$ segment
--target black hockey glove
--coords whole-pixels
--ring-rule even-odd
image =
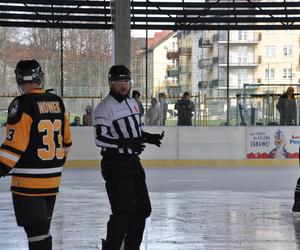
[[[142,139],[140,138],[126,138],[124,139],[123,139],[120,146],[124,148],[131,149],[135,152],[139,154],[145,149],[145,145],[142,143],[144,143]]]
[[[7,173],[4,169],[0,167],[0,178],[3,177],[4,177],[8,174]]]
[[[160,147],[161,143],[162,138],[163,140],[164,135],[164,131],[160,134],[152,134],[144,132],[143,133],[142,135],[146,143],[153,144],[157,146],[158,147]]]

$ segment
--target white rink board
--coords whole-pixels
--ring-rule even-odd
[[[160,133],[165,130],[165,135],[161,148],[151,145],[147,145],[146,149],[140,157],[144,160],[196,160],[209,159],[213,160],[222,159],[246,159],[246,137],[247,127],[172,127],[144,127],[144,131],[152,133]],[[95,146],[94,139],[94,129],[91,127],[72,127],[73,144],[69,156],[69,160],[98,160],[100,157],[100,149]],[[5,137],[5,128],[1,127],[0,130],[0,139],[2,144]]]

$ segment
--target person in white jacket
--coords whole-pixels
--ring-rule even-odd
[[[151,100],[151,104],[148,110],[147,115],[147,125],[152,126],[159,126],[160,124],[160,108],[158,103],[157,105],[157,100],[156,98],[152,98]]]
[[[165,126],[166,119],[167,117],[168,105],[166,101],[166,94],[164,93],[159,93],[159,99],[160,115],[160,124],[161,126]]]

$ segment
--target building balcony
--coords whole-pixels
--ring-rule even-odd
[[[198,89],[200,89],[207,88],[209,85],[210,81],[199,81],[198,84]]]
[[[212,67],[213,65],[213,60],[211,59],[201,59],[203,60],[199,60],[198,63],[198,67],[199,69],[207,67]]]
[[[212,40],[214,41],[212,42],[217,42],[219,39],[219,34],[214,34]]]
[[[202,40],[204,39],[199,39],[199,47],[206,48],[212,48],[213,46],[212,41],[208,39]]]
[[[232,90],[238,90],[243,89],[244,84],[243,86],[243,84],[236,81],[234,82],[229,81],[229,88]],[[219,82],[218,87],[220,89],[227,89],[227,81],[225,80],[218,80],[218,84]]]
[[[219,57],[213,57],[212,62],[214,63],[212,64],[217,64],[219,61]]]
[[[178,68],[168,65],[167,68],[167,77],[178,77],[179,73],[178,72]]]
[[[229,66],[232,67],[257,67],[260,63],[261,65],[261,56],[255,56],[257,57],[249,58],[243,58],[239,60],[236,58],[230,58]],[[219,67],[227,67],[227,62],[226,58],[222,57],[220,57],[219,60]]]
[[[219,80],[217,79],[213,79],[211,82],[211,87],[218,87],[219,83]]]
[[[175,59],[179,59],[179,52],[177,51],[168,51],[167,54],[167,58],[168,60]]]
[[[261,33],[256,33],[253,35],[251,35],[247,38],[242,37],[241,39],[230,37],[229,43],[232,44],[238,44],[236,45],[245,44],[256,44],[260,42],[262,38],[262,37]],[[227,34],[223,34],[219,36],[218,43],[221,44],[227,44]]]
[[[184,66],[180,66],[180,74],[187,75],[191,75],[192,71],[191,66],[183,65]]]
[[[192,53],[192,48],[190,47],[183,47],[179,48],[179,55],[184,56],[190,56]]]
[[[177,87],[178,85],[179,84],[171,80],[164,80],[164,85],[167,87]]]

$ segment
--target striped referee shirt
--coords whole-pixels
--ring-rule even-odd
[[[125,138],[136,138],[141,137],[142,133],[139,113],[139,109],[138,105],[135,100],[129,97],[121,98],[117,96],[112,92],[104,98],[97,106],[94,111],[94,119],[93,123],[94,127],[94,134],[95,142],[98,147],[101,147],[103,152],[110,150],[116,151],[117,153],[122,154],[136,155],[137,153],[130,149],[124,148],[120,146],[118,142]]]

